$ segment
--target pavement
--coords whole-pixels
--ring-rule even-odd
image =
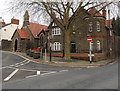
[[[92,62],[91,65],[89,61],[82,60],[78,60],[66,61],[59,57],[52,57],[52,61],[50,63],[49,58],[49,57],[48,55],[45,59],[44,55],[43,58],[37,59],[32,58],[34,57],[29,57],[29,56],[25,54],[27,53],[17,52],[12,52],[6,51],[4,52],[8,52],[16,55],[28,60],[32,62],[39,63],[40,64],[44,64],[56,66],[71,67],[88,67],[86,68],[93,67],[99,67],[112,64],[117,61],[115,61],[115,59],[101,60],[102,61]]]

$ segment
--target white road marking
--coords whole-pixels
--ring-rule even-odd
[[[17,64],[9,65],[10,66],[14,66],[25,62],[26,61],[28,60],[24,60],[24,61],[16,63]]]
[[[38,76],[39,75],[33,75],[29,76],[24,77],[27,78]]]
[[[3,66],[5,67],[0,68],[1,69],[8,68],[8,66]]]
[[[40,71],[37,71],[37,75],[40,75]]]
[[[12,66],[19,67],[23,65],[27,64],[31,61],[25,60],[24,61],[17,63],[13,65],[9,65]]]
[[[69,70],[60,70],[62,71],[58,71],[61,72],[65,72]]]
[[[6,81],[7,81],[11,78],[17,73],[19,69],[17,69],[11,73],[8,77],[3,80]]]
[[[55,71],[51,72],[50,72],[42,74],[40,75],[45,75],[55,73],[57,72]]]

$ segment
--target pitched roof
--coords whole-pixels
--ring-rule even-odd
[[[112,20],[106,20],[105,22],[105,26],[108,27],[110,27],[112,23]]]
[[[96,8],[92,8],[87,12],[92,15],[95,14],[94,16],[102,16],[102,14],[101,13],[97,11],[97,9]],[[96,13],[96,14],[95,13]]]
[[[103,15],[100,12],[98,12],[98,10],[96,8],[91,8],[88,12],[89,14],[85,16],[85,19],[86,17],[90,17],[90,15],[93,15],[97,17],[103,17]],[[94,14],[95,14],[95,15]]]
[[[25,30],[17,29],[17,31],[21,38],[25,39],[29,39],[29,38]]]
[[[46,30],[48,27],[48,26],[35,23],[30,22],[29,28],[34,37],[34,38],[38,38],[38,36],[37,36],[42,30]]]

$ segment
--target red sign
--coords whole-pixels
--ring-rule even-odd
[[[92,40],[92,37],[88,37],[87,40],[89,42],[93,41]]]

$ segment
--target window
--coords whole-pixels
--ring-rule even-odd
[[[92,32],[92,27],[93,25],[91,21],[89,24],[89,32]]]
[[[52,49],[54,51],[60,51],[61,49],[61,44],[58,42],[54,42]]]
[[[53,28],[52,31],[52,35],[61,35],[61,33],[60,28]]]
[[[93,51],[93,42],[90,42],[90,50]]]
[[[97,22],[97,31],[100,32],[100,22]]]
[[[53,26],[57,26],[54,22],[53,25]]]
[[[97,50],[100,51],[101,49],[101,45],[100,41],[97,41]]]

